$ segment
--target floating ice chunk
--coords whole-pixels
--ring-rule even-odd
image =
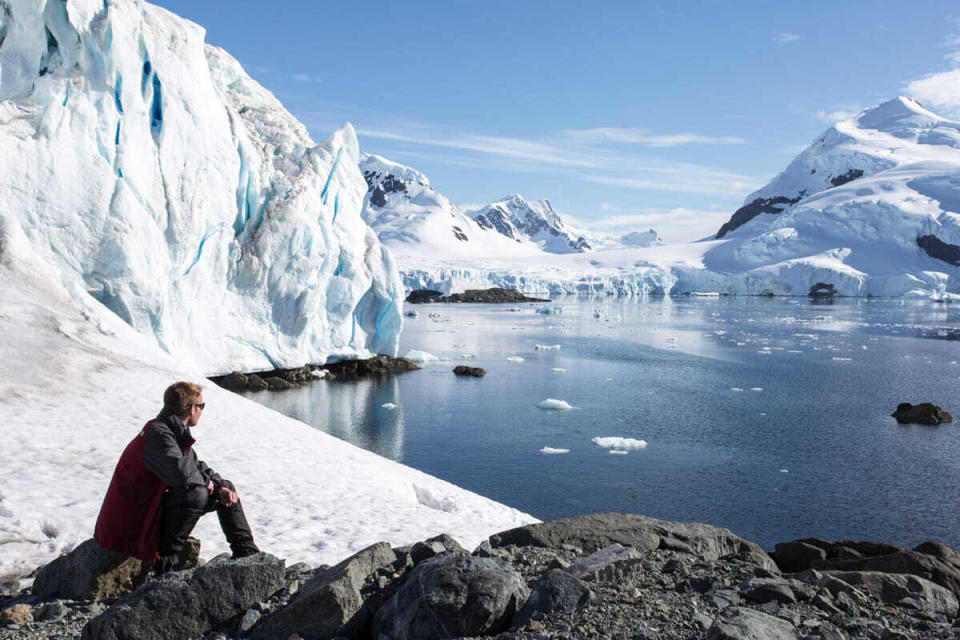
[[[537,308],[537,313],[545,315],[557,315],[562,313],[563,311],[562,307],[546,305],[538,309]]]
[[[381,407],[388,410],[392,410],[396,409],[397,405],[393,403],[389,402],[382,404]]]
[[[567,369],[563,368],[553,368],[552,371],[556,373],[565,373]]]
[[[534,348],[537,350],[560,350],[560,344],[554,345],[548,345],[536,344]]]
[[[507,361],[515,363],[520,363],[525,361],[526,360],[522,357],[518,356],[511,356],[506,358]]]
[[[420,316],[419,315],[418,311],[414,310],[408,310],[404,312],[404,316],[412,318],[417,318]]]
[[[404,357],[417,363],[424,364],[440,360],[437,356],[421,350],[409,350],[404,356]]]
[[[555,411],[567,411],[573,407],[565,401],[551,398],[547,398],[537,404],[537,407],[541,409]]]
[[[787,469],[779,469],[780,473],[789,473],[789,470]]]
[[[689,294],[690,297],[720,297],[720,292],[707,292],[691,291]]]
[[[620,451],[641,450],[647,447],[647,441],[630,438],[618,437],[596,437],[592,439],[592,443],[599,447]]]
[[[760,387],[754,387],[750,389],[752,390],[750,391],[758,392],[762,392],[764,388]]]
[[[608,451],[609,454],[618,455],[628,455],[629,451],[625,450],[622,450],[612,449]]]
[[[565,454],[570,452],[570,450],[561,448],[543,447],[539,452],[545,455],[550,455]]]
[[[843,357],[833,357],[832,360],[835,361],[851,361],[852,359],[853,358]]]
[[[744,389],[739,387],[731,387],[731,389],[729,390],[736,392],[740,392],[744,391]]]
[[[799,354],[797,353],[802,353],[802,350],[789,350],[786,352],[790,353]]]

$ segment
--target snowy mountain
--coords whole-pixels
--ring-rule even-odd
[[[538,246],[542,251],[559,254],[588,251],[592,248],[585,234],[573,230],[566,226],[558,213],[554,211],[548,200],[529,202],[517,193],[491,203],[476,211],[471,212],[472,217],[482,228],[495,230],[502,235],[518,242],[529,240]]]
[[[52,269],[74,298],[92,296],[173,356],[210,373],[289,366],[375,352],[396,352],[402,293],[395,264],[360,216],[366,185],[357,167],[359,153],[355,133],[348,123],[321,144],[224,51],[204,44],[202,28],[141,0],[72,0],[68,3],[16,0],[0,3],[0,195],[0,256],[12,242],[23,242]]]
[[[758,289],[779,294],[801,294],[818,281],[833,284],[846,295],[906,295],[939,296],[960,290],[960,167],[960,123],[941,118],[912,99],[901,97],[871,108],[830,128],[767,185],[751,195],[716,235],[728,241],[705,254],[704,267],[714,271],[735,274],[736,287],[759,293]]]
[[[511,241],[492,230],[481,226],[443,195],[433,189],[427,177],[416,170],[376,155],[360,153],[359,167],[366,181],[367,191],[363,201],[363,218],[376,232],[381,242],[388,246],[400,261],[424,256],[454,258],[479,258],[490,255],[529,256],[540,252],[532,243],[520,243]]]

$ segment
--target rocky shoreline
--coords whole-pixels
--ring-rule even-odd
[[[415,304],[443,303],[472,303],[495,304],[534,302],[550,302],[549,299],[527,297],[516,289],[507,289],[496,287],[485,289],[469,289],[461,293],[453,293],[445,297],[441,291],[426,289],[417,289],[412,291],[405,300],[406,303]]]
[[[149,579],[130,593],[129,578],[137,568],[127,566],[122,580],[88,548],[48,564],[30,590],[0,595],[0,640],[203,638],[207,640],[312,640],[322,638],[397,640],[412,638],[495,638],[499,640],[598,639],[624,640],[753,639],[842,640],[959,639],[960,554],[942,544],[926,542],[911,550],[876,542],[826,541],[811,538],[778,544],[772,554],[724,529],[702,524],[667,522],[630,514],[593,514],[531,525],[495,534],[470,553],[445,534],[401,549],[379,542],[332,567],[289,566],[266,552],[235,562],[223,555],[197,567]],[[99,591],[77,592],[78,583]]]
[[[226,375],[208,377],[212,382],[225,389],[236,392],[269,390],[278,391],[299,387],[318,379],[331,379],[354,380],[365,377],[390,375],[420,369],[412,360],[384,355],[377,355],[366,359],[347,360],[318,365],[306,365],[302,367],[245,373],[235,371]]]

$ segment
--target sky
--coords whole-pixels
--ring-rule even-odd
[[[762,187],[833,122],[900,95],[912,96],[943,116],[960,117],[960,6],[953,0],[856,0],[791,3],[750,0],[634,0],[626,2],[535,2],[516,0],[339,3],[283,0],[154,0],[158,4],[206,28],[208,42],[227,50],[322,141],[345,121],[357,128],[361,148],[424,172],[435,189],[462,206],[478,206],[516,192],[529,199],[549,199],[555,209],[581,227],[612,233],[654,227],[666,241],[690,240],[714,233],[751,191]]]

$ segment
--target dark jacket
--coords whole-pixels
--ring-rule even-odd
[[[114,472],[97,520],[94,537],[98,544],[103,548],[148,561],[156,559],[159,540],[159,523],[164,492],[166,488],[190,487],[196,485],[205,486],[212,480],[216,488],[230,485],[198,458],[191,445],[195,442],[179,417],[165,410],[149,422],[125,448]]]

